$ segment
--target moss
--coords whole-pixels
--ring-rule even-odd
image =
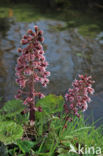
[[[97,36],[95,35],[99,32],[99,28],[98,25],[91,24],[93,25],[82,25],[78,27],[78,31],[81,35],[86,36],[93,38]]]
[[[69,28],[73,27],[72,28],[75,27],[76,27],[76,21],[70,20],[72,21],[68,21],[67,23],[67,27],[71,27]]]
[[[63,30],[67,29],[67,25],[66,24],[62,25],[63,24],[59,24],[55,25],[49,25],[49,27],[50,29],[55,31],[55,32],[59,31],[63,31]]]

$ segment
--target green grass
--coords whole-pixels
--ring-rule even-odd
[[[70,153],[70,154],[68,153],[68,149],[66,147],[70,146],[71,144],[77,151],[78,147],[76,147],[77,142],[80,146],[84,147],[84,151],[86,148],[89,149],[89,147],[94,147],[95,152],[98,146],[99,147],[101,148],[101,152],[103,153],[103,127],[101,126],[97,128],[95,126],[95,122],[94,122],[91,124],[90,125],[86,123],[86,122],[83,117],[79,119],[75,118],[74,117],[74,121],[68,124],[68,126],[63,133],[63,135],[61,139],[62,139],[62,146],[60,147],[62,152],[66,155],[63,155],[64,156],[71,156],[72,154],[76,156],[77,154]],[[83,156],[88,156],[88,154],[83,154]],[[91,156],[92,156],[93,151],[91,151]],[[65,148],[62,147],[66,146],[65,147]],[[68,154],[66,154],[67,152]],[[61,155],[59,155],[61,156],[63,156]]]

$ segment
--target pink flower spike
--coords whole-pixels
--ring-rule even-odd
[[[26,36],[25,34],[22,40],[21,39],[21,44],[26,46],[23,49],[19,48],[18,51],[19,53],[20,51],[21,55],[17,60],[17,64],[15,69],[17,78],[16,81],[19,86],[21,89],[20,91],[19,89],[17,96],[16,94],[16,98],[22,98],[24,102],[24,104],[28,106],[29,111],[30,115],[30,119],[31,125],[35,122],[33,122],[35,119],[35,111],[42,111],[41,106],[38,110],[35,105],[35,97],[38,96],[38,98],[42,98],[45,97],[44,94],[40,93],[41,92],[36,92],[36,85],[39,81],[41,83],[43,87],[46,87],[49,82],[49,78],[48,80],[47,77],[50,76],[50,72],[46,70],[48,63],[45,58],[42,44],[41,43],[43,40],[43,32],[40,30],[39,30],[38,26],[35,26],[35,32],[34,32],[30,29],[28,30]],[[26,95],[25,93],[26,90]],[[23,96],[24,95],[26,96]]]
[[[69,108],[69,112],[72,112],[70,113],[77,116],[77,117],[81,116],[79,115],[79,111],[82,111],[83,112],[87,110],[88,106],[88,104],[86,104],[91,102],[91,97],[90,99],[89,94],[93,94],[94,93],[94,89],[92,87],[92,83],[93,85],[94,81],[92,81],[92,77],[91,76],[87,77],[87,75],[83,76],[84,75],[79,75],[79,80],[76,80],[72,83],[73,89],[69,89],[67,93],[66,92],[65,97],[66,101],[70,103]]]

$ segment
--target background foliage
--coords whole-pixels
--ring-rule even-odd
[[[35,4],[36,3],[41,3],[45,6],[52,7],[50,8],[55,8],[57,6],[64,7],[68,6],[67,5],[72,7],[73,8],[80,9],[84,10],[82,9],[93,8],[98,8],[102,9],[103,7],[103,1],[99,0],[37,0],[39,1],[35,0],[29,0],[30,1],[28,2],[28,0],[2,0],[0,2],[11,3],[25,3],[23,2],[29,3]]]

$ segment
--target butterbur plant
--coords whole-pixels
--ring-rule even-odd
[[[83,76],[84,75],[79,75],[79,80],[74,80],[73,84],[72,82],[72,88],[73,86],[72,90],[71,87],[65,95],[66,102],[67,102],[64,106],[65,111],[67,115],[67,119],[70,120],[70,119],[72,120],[70,116],[70,115],[74,115],[72,116],[77,115],[75,116],[80,117],[80,116],[79,112],[83,111],[82,112],[86,111],[88,107],[88,103],[92,102],[91,101],[91,97],[90,99],[89,95],[94,93],[94,89],[92,88],[92,84],[95,82],[93,81],[91,76],[87,77],[87,75]],[[68,102],[69,103],[69,107],[68,108],[67,104]]]
[[[80,155],[85,155],[82,152],[82,147],[85,151],[85,147],[92,147],[97,146],[101,148],[103,152],[103,137],[102,133],[101,128],[95,128],[94,123],[91,126],[86,123],[82,115],[80,116],[81,112],[86,111],[88,107],[88,103],[91,102],[91,98],[89,96],[95,92],[92,86],[94,82],[91,76],[83,75],[79,75],[78,80],[74,80],[72,84],[72,88],[68,89],[64,99],[62,95],[58,96],[51,94],[44,97],[44,94],[36,90],[37,83],[41,83],[43,87],[46,87],[49,82],[48,76],[50,76],[50,72],[46,70],[48,63],[45,58],[42,44],[44,39],[43,38],[43,33],[36,25],[33,29],[36,31],[28,30],[26,36],[25,34],[22,40],[21,39],[22,48],[17,48],[20,55],[17,60],[16,71],[16,81],[19,86],[19,89],[16,98],[21,100],[13,100],[6,102],[4,106],[0,110],[0,142],[2,142],[7,150],[8,155],[12,156],[15,155],[21,155],[23,156],[28,155],[32,156],[37,155],[37,156],[42,155],[52,156],[56,155],[61,156],[71,156],[72,149],[75,149],[75,153],[79,154],[78,148],[80,143],[81,147],[81,151]],[[28,115],[24,115],[27,111],[29,115],[29,121],[28,119]],[[1,156],[3,151],[0,151]],[[37,98],[44,98],[38,100]]]
[[[17,99],[21,99],[24,101],[24,105],[27,105],[30,113],[30,123],[33,124],[35,120],[35,111],[42,111],[42,108],[40,107],[37,108],[35,104],[35,97],[38,96],[39,98],[43,98],[44,96],[44,94],[40,92],[37,92],[35,89],[36,84],[39,82],[41,83],[43,87],[46,87],[49,82],[49,79],[46,77],[50,76],[50,72],[46,70],[48,63],[45,58],[44,53],[45,55],[42,44],[44,39],[43,36],[43,31],[39,30],[40,29],[36,26],[34,27],[35,31],[34,33],[32,30],[28,30],[26,36],[25,34],[22,40],[21,39],[21,44],[25,46],[21,49],[22,48],[18,48],[18,52],[22,54],[21,55],[17,60],[16,73],[17,78],[16,81],[20,88],[18,91],[18,93],[16,96]]]

